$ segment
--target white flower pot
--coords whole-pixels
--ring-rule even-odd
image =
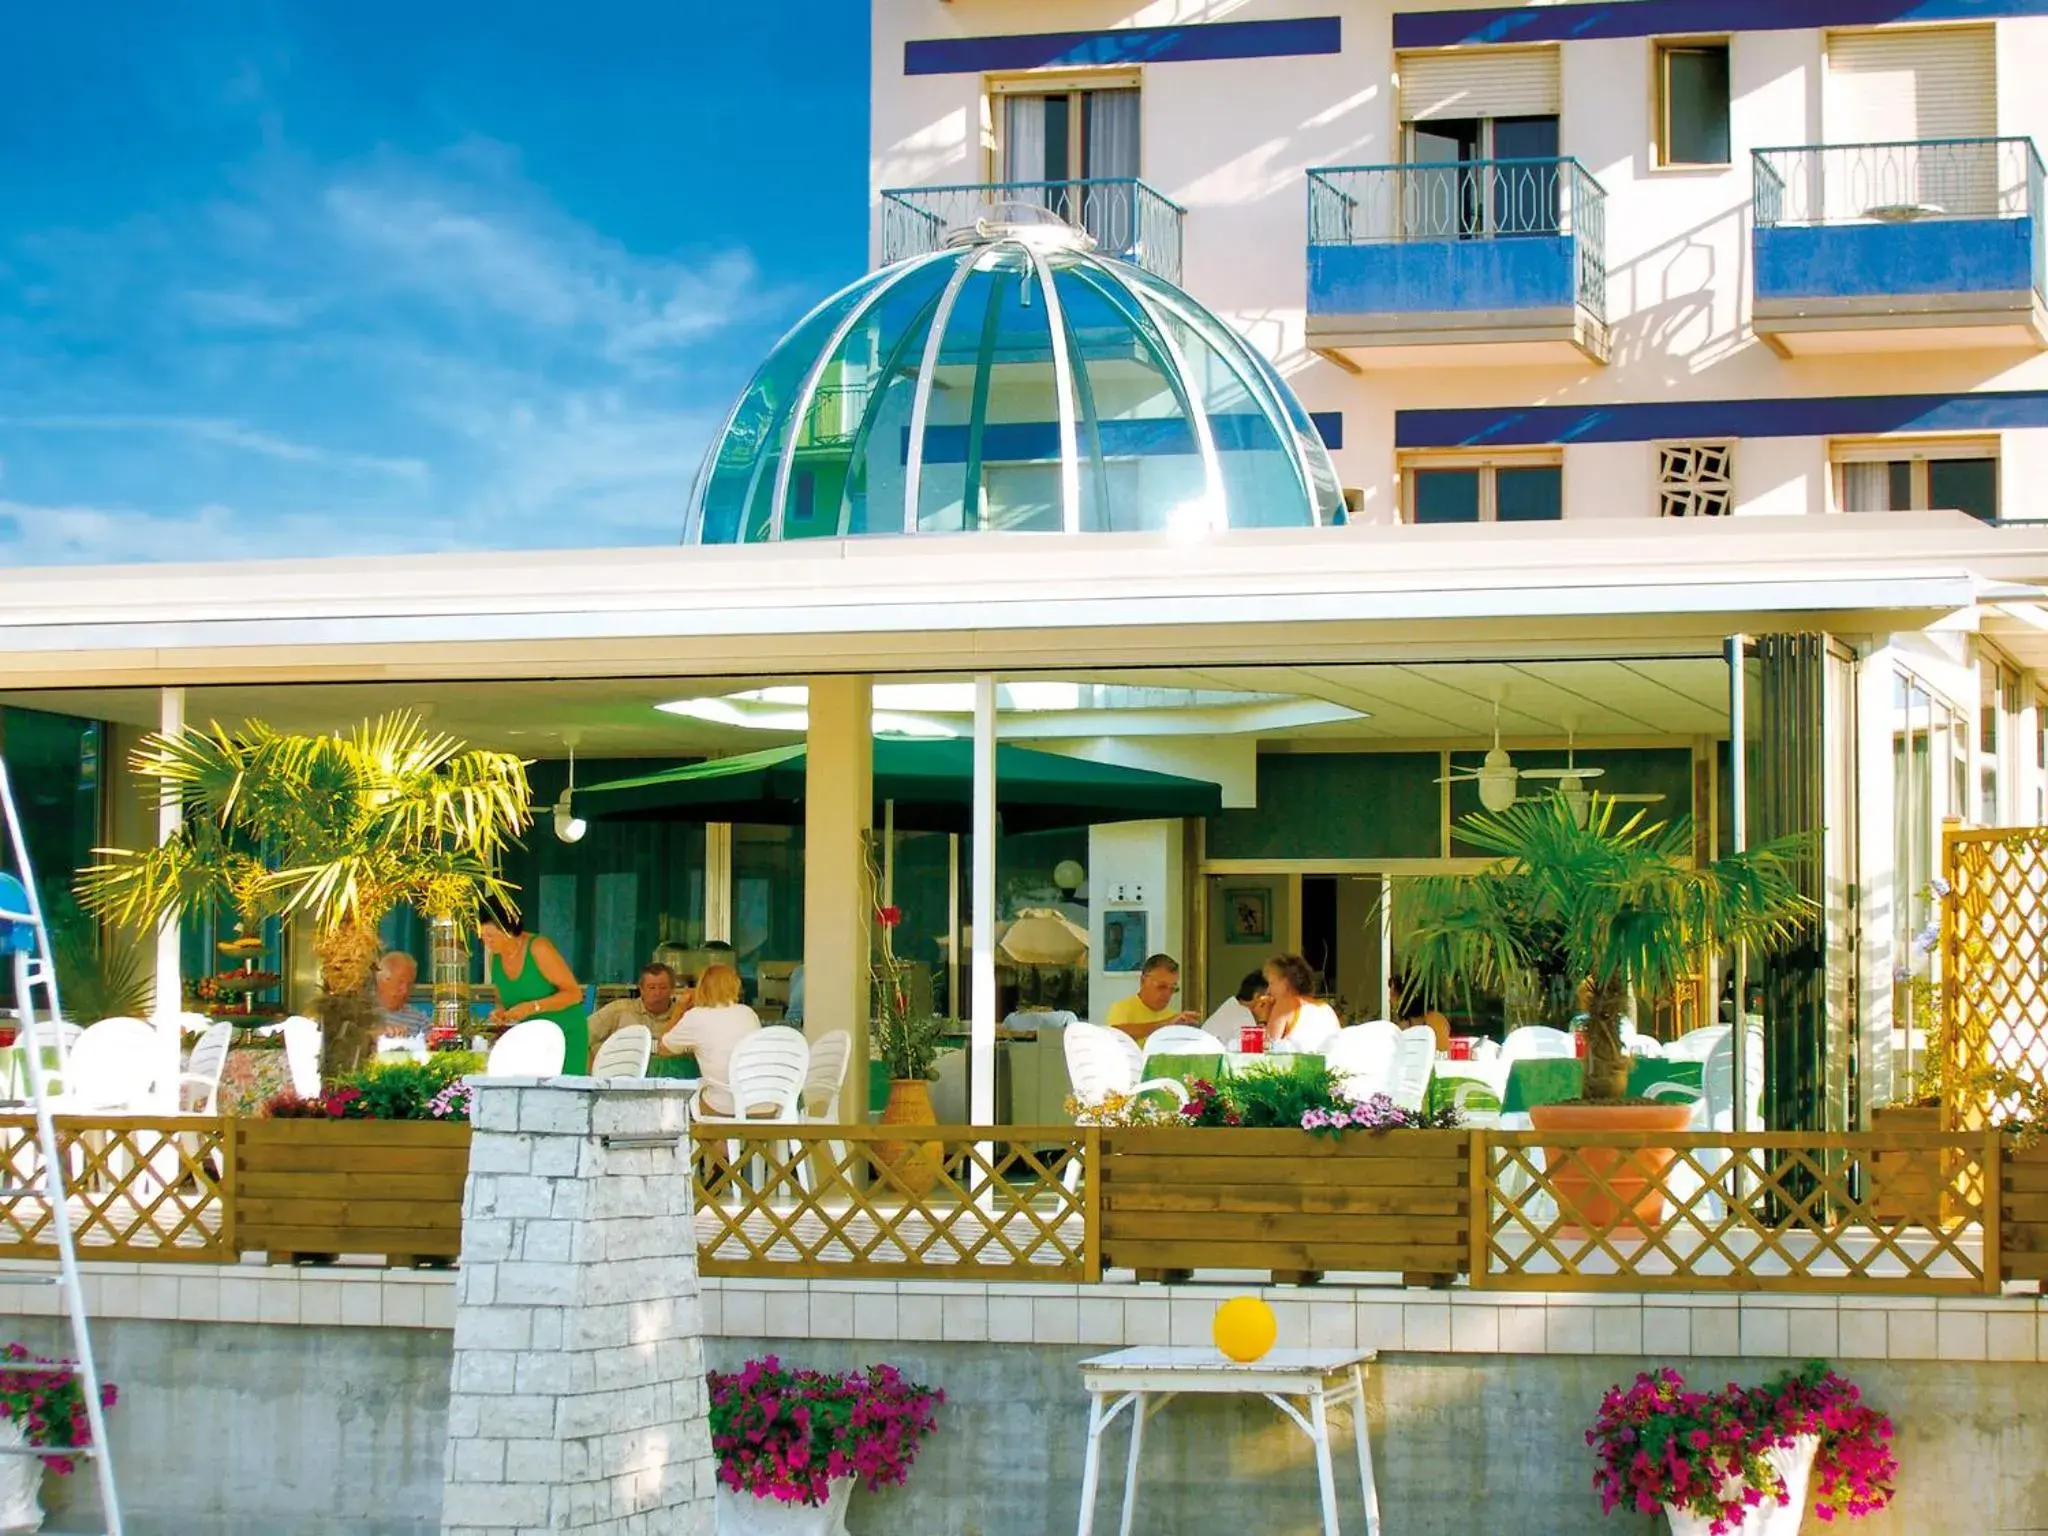
[[[1812,1470],[1818,1447],[1818,1436],[1796,1437],[1790,1445],[1771,1449],[1765,1455],[1784,1482],[1786,1491],[1786,1502],[1782,1504],[1772,1501],[1764,1504],[1765,1518],[1760,1528],[1763,1536],[1799,1536],[1806,1508]]]
[[[40,1531],[45,1517],[40,1498],[45,1463],[38,1457],[0,1454],[0,1532],[7,1536]],[[0,1418],[0,1448],[19,1447],[27,1442],[24,1432],[18,1421]]]
[[[1666,1503],[1664,1509],[1672,1536],[1711,1536],[1714,1524],[1713,1517],[1691,1513]],[[1766,1528],[1762,1522],[1768,1509],[1777,1507],[1770,1500],[1762,1505],[1751,1507],[1740,1521],[1731,1528],[1724,1526],[1723,1536],[1764,1536]]]
[[[1723,1536],[1799,1536],[1805,1510],[1812,1468],[1818,1446],[1818,1437],[1802,1435],[1787,1446],[1769,1448],[1763,1455],[1785,1484],[1786,1502],[1770,1497],[1749,1508],[1740,1522]],[[1713,1517],[1692,1514],[1667,1504],[1663,1506],[1673,1536],[1711,1536]],[[1733,1498],[1741,1484],[1723,1484],[1723,1497]]]
[[[834,1478],[825,1504],[815,1506],[756,1497],[744,1492],[734,1492],[722,1483],[715,1484],[716,1536],[846,1536],[845,1515],[854,1485],[853,1478]]]

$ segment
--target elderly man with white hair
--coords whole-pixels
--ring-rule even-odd
[[[424,1037],[431,1021],[427,1014],[411,1005],[411,993],[417,978],[418,965],[413,955],[393,949],[381,957],[373,973],[372,986],[381,1015],[379,1033],[388,1037],[411,1036]]]

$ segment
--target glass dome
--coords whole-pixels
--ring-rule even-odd
[[[1338,520],[1342,496],[1327,452],[1301,405],[1268,362],[1223,322],[1176,287],[1130,263],[1096,254],[1088,237],[1060,222],[1030,223],[1028,210],[1015,222],[979,222],[935,251],[872,272],[817,307],[791,330],[756,373],[708,454],[689,499],[685,543],[729,544],[889,533],[1154,531],[1313,525]]]

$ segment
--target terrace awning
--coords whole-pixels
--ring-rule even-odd
[[[1013,746],[996,746],[997,809],[1003,831],[1021,833],[1122,821],[1213,816],[1221,810],[1221,788],[1213,782]],[[582,819],[794,825],[805,819],[806,747],[795,745],[687,765],[644,776],[576,788],[573,810]],[[912,740],[881,738],[874,742],[873,773],[877,824],[886,803],[894,803],[894,824],[900,830],[970,832],[973,781],[972,742],[962,739]]]

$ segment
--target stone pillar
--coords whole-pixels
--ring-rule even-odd
[[[844,1028],[852,1035],[851,1062],[841,1102],[842,1119],[865,1124],[870,1000],[870,918],[863,901],[865,882],[863,842],[873,823],[872,683],[868,677],[819,677],[809,680],[805,818],[804,1029],[812,1037]]]
[[[441,1530],[444,1536],[520,1536],[544,1531],[601,1536],[710,1536],[713,1485],[694,1235],[688,1216],[687,1093],[662,1079],[598,1086],[589,1078],[477,1080],[470,1170],[465,1196]]]

